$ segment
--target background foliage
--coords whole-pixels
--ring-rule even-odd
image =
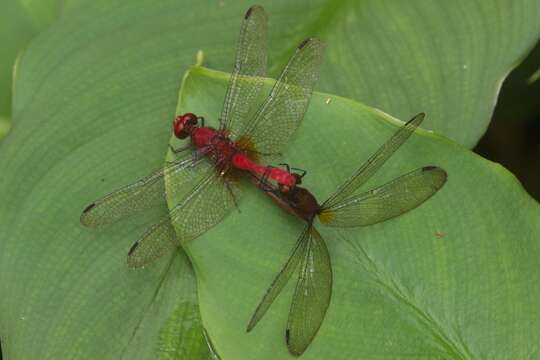
[[[210,357],[202,340],[191,268],[180,253],[144,271],[130,272],[123,265],[126,251],[142,229],[165,209],[96,232],[80,228],[78,216],[85,203],[162,165],[181,77],[200,48],[206,53],[206,67],[230,70],[236,36],[247,2],[111,1],[70,0],[63,3],[22,1],[13,3],[13,29],[21,25],[5,58],[14,58],[25,42],[43,29],[21,56],[14,84],[13,111],[2,111],[3,118],[12,117],[12,132],[0,145],[0,293],[10,295],[0,298],[0,339],[7,358],[149,358],[156,352],[163,358]],[[538,322],[531,310],[539,289],[534,266],[537,253],[538,207],[505,170],[483,161],[464,148],[441,137],[421,132],[381,175],[388,179],[428,160],[448,169],[451,181],[435,201],[406,218],[334,240],[331,250],[336,267],[335,301],[327,323],[306,358],[362,355],[456,358],[536,358],[539,350],[529,337],[535,334]],[[261,2],[270,11],[270,75],[275,76],[296,44],[305,36],[318,35],[329,44],[319,89],[352,98],[403,119],[423,110],[430,114],[425,126],[471,148],[487,128],[501,80],[535,43],[540,32],[538,1],[457,1],[450,5],[421,1],[372,1]],[[294,239],[296,223],[248,189],[242,214],[235,214],[189,249],[198,275],[203,320],[224,359],[269,355],[268,350],[287,358],[281,334],[288,300],[285,295],[259,330],[247,338],[242,326]],[[317,95],[306,121],[286,160],[310,170],[310,186],[324,198],[361,160],[394,129],[386,117],[362,105],[336,98],[325,108],[326,95]],[[223,94],[223,77],[212,73],[193,78],[191,92],[204,95],[183,104],[216,116]],[[282,236],[254,241],[250,225],[263,216],[260,228]],[[10,60],[2,64],[2,92],[9,88]],[[341,337],[337,326],[352,316],[355,321]],[[328,137],[334,138],[332,152],[313,151],[329,145]],[[432,234],[441,230],[445,241],[437,241]],[[229,298],[242,293],[246,298]]]
[[[540,43],[534,49],[519,67],[512,72],[504,83],[495,110],[493,118],[488,130],[475,149],[477,153],[493,161],[500,163],[516,175],[525,188],[536,200],[540,200],[540,172],[537,166],[540,162],[540,108],[540,81],[530,82],[531,74],[536,72],[540,63]]]

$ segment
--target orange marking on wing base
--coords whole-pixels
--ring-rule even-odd
[[[318,215],[319,217],[319,219],[322,224],[328,224],[332,222],[334,218],[334,214],[332,211],[324,210]]]
[[[237,146],[240,150],[245,152],[250,159],[254,162],[259,162],[259,157],[257,152],[256,147],[252,140],[249,137],[245,136],[241,136],[236,143]]]

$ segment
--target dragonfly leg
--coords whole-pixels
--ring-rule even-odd
[[[191,148],[193,147],[190,145],[183,146],[175,149],[172,145],[169,145],[169,148],[172,153],[176,156],[178,154]],[[169,165],[176,163],[176,161],[174,160],[172,161],[165,161],[166,164]]]
[[[209,146],[207,146],[203,148],[196,149],[193,151],[192,156],[195,161],[199,160],[205,156],[210,152],[210,150]]]
[[[301,179],[307,174],[307,171],[303,169],[297,168],[291,168],[291,170],[297,171],[296,175]]]
[[[291,173],[290,169],[291,171],[291,169],[289,165],[290,164],[284,163],[280,163],[277,165],[284,166],[288,173]]]
[[[241,213],[241,211],[239,207],[235,196],[232,190],[228,181],[226,179],[225,181],[225,185],[232,198],[234,204],[238,211],[239,212]]]
[[[292,167],[288,166],[290,165],[286,163],[280,163],[277,165],[284,166],[288,173],[292,174],[291,170],[294,171],[296,171],[296,173],[293,173],[300,179],[302,179],[307,173],[307,171],[303,169]]]
[[[269,167],[268,165],[261,179],[262,182],[267,183],[268,183],[268,178],[269,180],[271,170],[276,167],[270,165]]]
[[[275,168],[276,167],[269,165],[271,166],[267,166],[266,170],[263,175],[259,178],[257,178],[258,181],[257,186],[261,189],[266,192],[271,192],[274,190],[270,184],[268,180],[269,179],[271,170]]]
[[[189,145],[182,146],[175,149],[172,145],[169,145],[170,150],[175,154],[177,154],[189,149],[192,148],[191,144],[187,144]]]
[[[175,155],[182,152],[193,148],[192,154],[192,158],[194,162],[201,159],[205,153],[202,150],[196,149],[189,145],[181,147],[181,148],[174,149],[171,144],[170,146],[169,144],[170,149]],[[176,164],[179,159],[174,159],[176,160],[168,161],[164,162],[168,165]]]

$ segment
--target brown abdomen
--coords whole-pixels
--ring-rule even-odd
[[[290,197],[291,202],[294,208],[295,213],[306,221],[311,221],[317,214],[319,209],[319,205],[316,199],[309,191],[305,189],[300,187],[296,187]]]

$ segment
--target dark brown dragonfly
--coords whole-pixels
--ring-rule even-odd
[[[406,123],[359,168],[337,191],[320,205],[316,199],[307,189],[297,186],[290,187],[282,184],[275,185],[266,177],[257,177],[256,182],[275,202],[289,212],[306,222],[306,226],[300,235],[290,256],[260,302],[247,327],[248,333],[256,325],[282,290],[294,272],[298,270],[298,277],[286,327],[285,338],[290,353],[296,356],[301,355],[313,340],[322,323],[331,300],[332,286],[332,270],[329,252],[322,237],[314,226],[316,218],[325,226],[348,228],[366,226],[386,221],[414,209],[435,194],[446,183],[447,175],[443,169],[435,166],[425,166],[397,178],[379,187],[360,193],[356,193],[409,137],[425,117],[422,112]],[[297,178],[296,184],[300,184],[304,173],[294,173]]]
[[[308,38],[298,46],[265,100],[257,109],[258,97],[263,85],[267,61],[267,14],[261,6],[253,6],[245,14],[237,46],[234,69],[229,81],[218,129],[206,126],[202,117],[189,113],[177,117],[173,123],[174,133],[179,139],[190,138],[190,144],[179,151],[176,160],[151,175],[95,201],[84,209],[80,220],[82,224],[92,227],[108,224],[147,208],[166,203],[166,195],[179,201],[171,207],[169,214],[147,231],[131,248],[128,254],[128,267],[141,267],[177,248],[180,244],[195,238],[222,220],[230,210],[236,206],[240,190],[237,179],[249,173],[257,174],[266,173],[267,169],[262,164],[280,155],[299,125],[307,109],[314,85],[317,81],[323,53],[323,45],[318,39]],[[270,177],[279,183],[288,184],[291,177],[288,172],[273,168]],[[165,178],[170,185],[165,192]]]

